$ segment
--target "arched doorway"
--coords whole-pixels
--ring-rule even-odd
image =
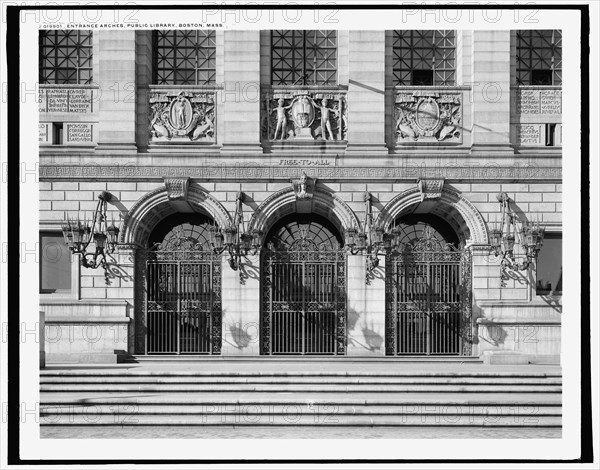
[[[414,214],[398,217],[394,222],[397,249],[389,251],[386,262],[386,355],[458,355],[464,353],[463,340],[470,330],[471,304],[471,265],[470,250],[464,248],[452,226],[439,217],[429,214]]]
[[[267,355],[329,355],[344,354],[346,349],[346,259],[341,235],[332,222],[326,218],[316,214],[301,214],[293,213],[276,222],[266,235],[261,262],[262,277],[261,338],[261,353]]]
[[[146,261],[146,339],[145,344],[146,354],[219,354],[221,349],[221,258],[213,253],[209,240],[209,231],[214,222],[210,217],[197,213],[177,213],[164,218],[150,233]]]

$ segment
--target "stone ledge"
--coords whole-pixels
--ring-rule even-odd
[[[123,362],[127,355],[124,351],[123,352],[105,353],[48,353],[46,356],[46,362],[54,364],[61,363],[75,363],[98,364],[114,364]]]
[[[504,325],[508,324],[531,325],[554,325],[561,326],[561,321],[556,319],[546,318],[526,318],[522,319],[514,317],[512,318],[508,317],[508,318],[491,319],[485,318],[479,318],[476,320],[476,324],[485,326],[492,325]]]
[[[527,354],[506,350],[488,351],[483,351],[482,358],[485,365],[501,364],[522,365],[533,364],[560,364],[560,355],[552,354]]]
[[[107,323],[129,323],[131,319],[128,317],[98,317],[98,318],[79,316],[56,316],[52,317],[47,317],[45,321],[46,324],[58,324],[71,323],[84,324]]]

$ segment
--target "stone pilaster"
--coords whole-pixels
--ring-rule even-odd
[[[349,255],[347,265],[348,272],[347,279],[347,288],[348,308],[347,329],[348,333],[347,356],[385,355],[385,257],[379,257],[380,264],[366,282],[366,255]]]
[[[260,255],[242,257],[243,266],[237,271],[232,270],[229,264],[229,255],[224,253],[222,259],[222,344],[221,355],[225,356],[238,355],[260,355],[260,280],[258,275],[260,267]]]
[[[136,31],[118,31],[112,30],[95,32],[99,37],[97,54],[98,58],[99,75],[97,79],[100,88],[98,149],[104,151],[135,152],[136,130]]]
[[[222,153],[251,155],[262,153],[260,143],[260,31],[232,31],[224,32],[224,84],[219,104],[222,103],[223,139]]]
[[[349,84],[348,101],[348,142],[347,153],[360,152],[379,153],[387,153],[385,142],[385,31],[369,31],[355,30],[349,32],[348,69]]]
[[[471,80],[473,89],[472,120],[472,150],[478,152],[484,152],[497,151],[512,152],[510,142],[510,31],[477,30],[472,33],[472,76]]]

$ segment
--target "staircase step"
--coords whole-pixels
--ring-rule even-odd
[[[401,393],[418,391],[424,393],[444,391],[449,392],[461,392],[465,393],[499,391],[507,393],[539,392],[550,393],[561,393],[561,386],[555,385],[504,384],[482,385],[407,384],[397,385],[391,384],[387,385],[347,384],[343,385],[322,383],[317,385],[307,384],[241,384],[216,386],[208,384],[126,384],[100,383],[98,384],[40,384],[40,392],[70,392],[105,391],[156,392],[209,392],[220,393],[226,391],[242,391],[251,392],[258,391],[281,392],[296,392],[301,391],[310,392],[351,393],[358,391],[379,392],[392,392]]]
[[[315,404],[325,405],[334,404],[354,406],[371,405],[402,405],[455,404],[461,406],[479,405],[526,406],[533,404],[540,406],[561,406],[562,398],[560,394],[552,393],[533,393],[511,394],[493,392],[464,394],[460,393],[445,393],[435,392],[426,394],[409,392],[401,394],[385,392],[375,393],[360,392],[348,394],[333,395],[329,393],[312,392],[308,393],[273,393],[269,391],[247,393],[236,391],[216,394],[199,392],[194,394],[173,392],[168,394],[145,394],[122,392],[88,392],[75,394],[67,392],[41,393],[41,403],[54,405],[71,404],[117,404],[196,405],[209,404],[213,405],[230,404],[300,404],[304,405]]]
[[[562,435],[561,427],[493,426],[442,426],[434,425],[406,426],[378,426],[368,427],[307,425],[303,426],[238,426],[234,424],[215,426],[177,426],[173,425],[165,426],[108,425],[98,426],[59,426],[45,425],[40,428],[40,438],[45,439],[65,438],[72,439],[92,439],[115,438],[176,439],[188,438],[199,439],[405,439],[425,438],[446,439],[540,439],[560,439]],[[398,458],[402,458],[402,448],[398,446]]]
[[[421,385],[425,384],[448,385],[504,385],[508,384],[521,385],[561,385],[562,379],[558,377],[545,378],[541,377],[447,377],[431,377],[427,376],[415,377],[374,377],[336,376],[330,377],[312,376],[285,376],[281,377],[253,376],[248,377],[236,376],[224,377],[210,376],[113,376],[109,378],[102,376],[84,376],[80,377],[68,376],[43,376],[40,380],[40,384],[92,384],[96,383],[129,384],[213,384],[217,385],[224,384],[340,384],[361,384],[365,385],[402,384]]]
[[[312,414],[291,413],[284,415],[256,415],[252,416],[236,415],[227,416],[222,414],[180,415],[157,415],[125,414],[121,413],[113,415],[93,414],[77,414],[45,416],[40,419],[41,426],[49,425],[56,426],[98,426],[105,425],[170,426],[184,425],[191,426],[213,426],[226,425],[247,426],[267,425],[288,426],[312,426],[316,425],[333,426],[423,426],[427,425],[462,426],[504,426],[553,427],[561,427],[561,416],[552,416],[540,415],[523,417],[512,415],[505,416],[473,415],[440,416],[436,415],[428,416],[410,414],[394,416],[390,415],[328,415],[324,416]]]

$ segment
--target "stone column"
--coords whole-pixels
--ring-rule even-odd
[[[263,153],[260,144],[260,31],[254,31],[226,30],[224,34],[224,60],[223,71],[224,85],[218,105],[222,106],[223,110],[222,119],[223,123],[222,130],[223,141],[222,154],[249,155],[257,155]]]
[[[472,81],[473,92],[472,115],[472,151],[477,152],[491,152],[496,151],[513,152],[510,143],[510,31],[475,30],[472,36]]]
[[[347,265],[348,272],[347,279],[348,312],[347,325],[348,336],[347,349],[347,356],[376,356],[385,355],[385,259],[380,256],[380,264],[366,282],[366,255],[349,255]]]
[[[260,267],[260,255],[249,256],[242,258],[243,266],[237,271],[232,270],[229,264],[229,255],[225,252],[222,256],[222,344],[221,355],[225,356],[238,355],[260,355],[260,276],[258,275]]]
[[[136,108],[136,31],[118,31],[113,30],[93,32],[99,37],[97,56],[99,72],[98,77],[94,79],[100,86],[99,111],[99,121],[98,150],[108,152],[112,151],[120,153],[127,152],[136,152],[135,140]]]
[[[388,154],[385,144],[386,131],[385,126],[385,31],[373,31],[351,30],[349,34],[348,68],[349,78],[348,107],[348,145],[346,153],[363,152]]]

